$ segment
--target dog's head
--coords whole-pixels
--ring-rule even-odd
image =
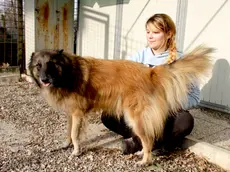
[[[32,53],[31,60],[30,59],[29,69],[32,76],[40,88],[41,87],[64,87],[70,82],[70,78],[72,75],[72,68],[71,61],[68,57],[63,54],[63,50],[43,50],[36,52]]]

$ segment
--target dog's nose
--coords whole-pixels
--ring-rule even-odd
[[[49,79],[47,78],[41,78],[41,81],[44,83],[48,83],[49,81]]]

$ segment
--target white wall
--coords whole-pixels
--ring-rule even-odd
[[[29,62],[31,54],[35,51],[35,18],[35,11],[34,13],[35,4],[34,0],[25,0],[25,48],[26,64],[25,64],[27,69]]]

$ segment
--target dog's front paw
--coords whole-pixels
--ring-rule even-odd
[[[140,167],[141,165],[141,167],[145,166],[149,166],[151,163],[151,161],[141,160],[142,161],[138,161],[136,164],[136,166]]]
[[[69,148],[69,147],[71,144],[72,143],[71,140],[67,140],[62,144],[60,144],[57,146],[58,147],[50,151],[53,152],[58,151]]]
[[[82,154],[82,150],[81,152],[80,149],[75,149],[71,154],[69,158],[69,159],[73,159],[73,158],[78,156]]]
[[[71,139],[68,139],[64,141],[64,142],[61,146],[62,149],[64,149],[68,148],[71,144],[71,142],[72,144]]]
[[[82,151],[81,153],[80,149],[76,149],[78,150],[74,150],[71,155],[73,156],[77,156],[81,155]]]
[[[136,164],[134,164],[138,167],[147,165],[146,164],[146,161],[145,163],[142,159],[141,161],[136,162]]]
[[[137,162],[136,165],[139,166],[147,166],[152,164],[152,158],[151,154],[147,154],[147,156],[145,153],[142,160]]]

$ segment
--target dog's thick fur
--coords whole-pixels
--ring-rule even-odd
[[[101,110],[114,113],[109,114],[117,114],[117,117],[124,115],[126,121],[136,134],[141,140],[143,147],[143,159],[138,164],[150,163],[151,159],[151,152],[154,138],[161,137],[166,118],[169,111],[177,111],[187,99],[188,85],[195,82],[198,83],[205,77],[212,65],[210,54],[214,50],[203,46],[200,46],[188,54],[181,59],[169,65],[158,66],[154,68],[150,68],[138,63],[125,60],[106,60],[76,56],[62,51],[50,50],[44,50],[33,53],[31,59],[29,66],[30,72],[47,100],[51,105],[56,107],[61,108],[70,114],[68,120],[68,137],[67,146],[72,141],[74,148],[73,154],[79,154],[79,131],[81,120],[84,119],[88,112],[94,110]]]

